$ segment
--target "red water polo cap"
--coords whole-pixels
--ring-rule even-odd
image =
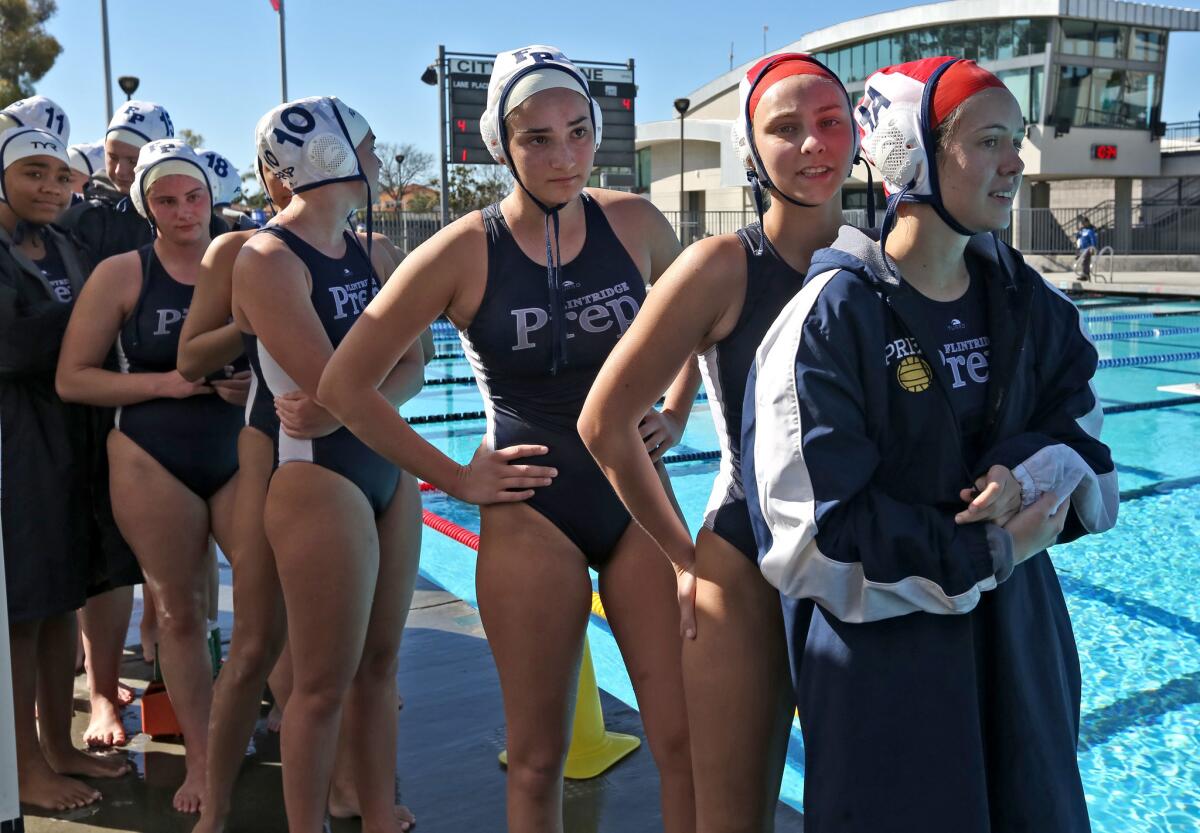
[[[804,75],[815,75],[831,79],[840,84],[840,80],[827,69],[804,53],[793,53],[787,56],[775,55],[769,56],[761,60],[746,73],[747,78],[755,78],[763,67],[773,62],[778,62],[765,73],[755,86],[748,103],[749,115],[753,117],[760,99],[774,84],[788,77]]]
[[[930,129],[936,129],[945,118],[970,97],[988,88],[1004,88],[1004,84],[996,75],[978,66],[974,61],[963,59],[955,62],[939,79],[931,102]],[[945,56],[938,56],[892,66],[879,70],[883,74],[900,73],[924,84],[940,66],[950,60]]]

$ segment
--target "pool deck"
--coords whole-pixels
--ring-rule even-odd
[[[1044,272],[1044,276],[1061,289],[1073,292],[1102,292],[1108,294],[1126,294],[1200,297],[1200,272],[1128,272],[1116,271],[1111,282],[1081,282],[1077,276],[1069,272]]]
[[[402,648],[399,681],[405,703],[400,718],[400,743],[397,753],[399,793],[417,817],[419,833],[456,833],[503,830],[505,775],[496,758],[504,744],[504,725],[498,680],[477,612],[463,601],[423,579],[419,583]],[[114,781],[91,781],[105,796],[96,806],[57,816],[27,811],[24,822],[27,833],[82,833],[86,831],[144,831],[182,833],[191,829],[196,817],[173,812],[170,799],[183,776],[183,746],[170,740],[157,741],[140,734],[140,707],[136,704],[125,710],[124,723],[132,739],[126,751],[137,772]],[[565,782],[564,829],[572,833],[645,833],[661,830],[657,773],[645,742],[633,754],[597,779]],[[287,829],[283,809],[278,736],[267,733],[261,720],[236,789],[231,831],[282,833]],[[607,728],[645,738],[637,713],[601,690]],[[122,679],[139,690],[147,684],[149,668],[132,650],[127,650]],[[803,833],[802,816],[782,803],[778,806],[776,829],[780,833]],[[82,676],[76,682],[77,713],[74,727],[77,741],[87,722],[87,690]],[[358,821],[336,821],[331,833],[359,830]]]

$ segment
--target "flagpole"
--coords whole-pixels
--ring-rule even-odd
[[[287,89],[286,49],[285,30],[285,0],[278,0],[277,6],[279,22],[280,56],[281,101],[286,103],[289,99]]]

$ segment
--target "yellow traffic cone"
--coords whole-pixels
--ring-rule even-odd
[[[585,637],[570,744],[564,771],[565,777],[576,780],[591,779],[603,773],[640,746],[640,739],[630,735],[606,731],[589,644]],[[508,764],[506,751],[499,756],[502,765]]]

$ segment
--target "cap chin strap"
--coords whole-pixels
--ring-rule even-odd
[[[504,105],[515,82],[531,72],[541,69],[557,69],[574,77],[572,73],[561,67],[534,65],[510,79],[497,104],[498,128],[505,163],[518,186],[545,215],[545,232],[547,279],[552,342],[550,371],[552,376],[569,363],[567,352],[566,334],[563,322],[560,233],[560,210],[567,206],[568,202],[549,206],[536,197],[522,181],[509,152],[509,139],[505,122]],[[594,103],[588,93],[589,114],[594,134],[595,128]]]
[[[367,188],[366,215],[366,240],[365,251],[368,265],[372,278],[378,282],[378,277],[375,272],[372,256],[373,228],[372,193],[371,184],[362,168],[362,164],[357,155],[357,148],[351,139],[350,133],[336,105],[330,107],[330,108],[356,161],[357,175],[351,179],[360,179]],[[352,229],[354,240],[358,240],[357,231]]]

